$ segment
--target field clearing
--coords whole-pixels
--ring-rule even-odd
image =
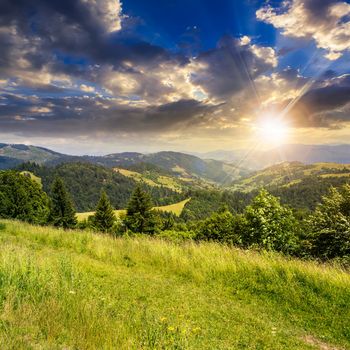
[[[161,186],[152,180],[145,177],[140,173],[121,168],[114,168],[115,171],[127,177],[133,178],[135,181],[139,182],[143,182],[153,187],[159,187]]]
[[[337,350],[350,348],[350,275],[339,268],[285,258],[275,254],[239,250],[212,243],[198,244],[187,242],[180,245],[154,238],[142,237],[114,239],[104,235],[34,226],[14,221],[0,220],[0,348],[5,349],[219,349],[296,349],[330,349]]]
[[[167,176],[161,175],[155,177],[155,181],[147,177],[148,176],[138,172],[137,172],[121,168],[114,168],[114,170],[125,176],[132,178],[136,181],[139,182],[143,182],[150,186],[155,187],[166,187],[170,189],[179,193],[183,192],[182,191],[182,186],[178,183],[172,178]]]
[[[173,204],[165,206],[155,207],[154,209],[166,212],[171,212],[178,216],[180,216],[185,206],[191,199],[191,197],[180,202]]]
[[[333,174],[321,174],[320,177],[325,178],[340,177],[349,177],[350,175],[350,173],[337,173]]]
[[[191,197],[180,202],[169,205],[164,206],[154,207],[155,210],[159,210],[165,212],[171,212],[178,216],[180,216],[187,202],[188,203],[191,199]],[[90,211],[92,212],[87,212],[77,213],[78,222],[88,218],[89,216],[94,215],[95,211]],[[126,214],[126,210],[124,209],[120,209],[122,210],[114,210],[115,215],[118,216],[125,214]]]

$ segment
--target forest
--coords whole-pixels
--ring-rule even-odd
[[[153,187],[135,181],[102,166],[80,163],[62,164],[52,168],[27,163],[14,170],[0,171],[0,218],[17,219],[40,225],[51,225],[65,229],[72,229],[76,228],[102,232],[116,237],[126,235],[144,234],[179,241],[190,239],[196,241],[214,241],[246,249],[254,249],[280,252],[287,255],[324,260],[336,260],[345,265],[349,264],[350,248],[350,185],[344,183],[337,178],[324,181],[321,187],[319,178],[308,184],[300,183],[293,192],[288,188],[262,189],[246,193],[237,191],[193,189],[180,193],[161,187]],[[155,209],[156,205],[174,203],[185,198],[189,199],[180,215]],[[76,210],[81,211],[93,211],[91,216],[81,221],[77,221]],[[116,215],[114,209],[127,209],[122,213]],[[34,180],[24,169],[35,176]]]

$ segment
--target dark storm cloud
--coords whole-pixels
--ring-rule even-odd
[[[56,0],[49,1],[39,0],[3,0],[0,4],[0,25],[8,31],[0,31],[0,60],[3,72],[8,66],[14,66],[18,55],[17,49],[22,45],[26,47],[28,52],[24,53],[24,58],[29,61],[33,70],[39,70],[46,64],[50,64],[53,71],[65,72],[71,68],[64,61],[65,55],[86,59],[87,65],[79,65],[79,69],[69,71],[81,77],[88,68],[87,64],[99,64],[108,63],[118,69],[123,61],[129,61],[135,64],[150,64],[155,65],[160,62],[174,57],[161,47],[143,41],[133,36],[131,32],[122,30],[111,32],[107,31],[99,17],[90,10],[91,6],[88,1]]]
[[[195,100],[183,100],[158,106],[151,106],[144,108],[116,105],[115,101],[96,97],[94,98],[76,97],[53,99],[55,98],[36,98],[29,100],[21,96],[7,95],[2,97],[6,100],[6,104],[2,104],[0,99],[0,115],[1,131],[5,132],[24,133],[30,135],[49,135],[54,136],[94,134],[101,132],[108,134],[115,134],[129,132],[156,133],[162,131],[185,129],[189,126],[203,122],[215,108],[215,106],[207,106]]]
[[[246,88],[251,86],[253,80],[260,75],[273,67],[273,63],[269,60],[263,57],[259,57],[250,44],[242,45],[239,40],[231,37],[225,37],[219,41],[218,48],[200,54],[198,58],[198,62],[205,65],[207,68],[202,69],[191,78],[193,82],[202,86],[208,93],[214,97],[228,97]],[[274,55],[273,50],[269,48],[269,55]],[[257,51],[262,48],[256,48]]]
[[[305,93],[295,105],[290,113],[293,117],[297,125],[304,126],[340,128],[342,127],[343,122],[350,122],[350,117],[348,104],[350,103],[350,75],[345,75],[338,78],[333,78],[322,82],[322,84],[318,80],[318,85],[323,85],[318,87],[318,86]]]

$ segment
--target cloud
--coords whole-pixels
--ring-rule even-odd
[[[81,0],[89,7],[89,11],[93,13],[93,17],[100,18],[107,32],[112,32],[117,31],[121,29],[121,3],[117,0]]]
[[[323,80],[324,81],[319,80],[314,87],[304,94],[298,101],[290,112],[291,117],[293,118],[297,126],[302,127],[315,127],[338,128],[344,127],[350,120],[350,74],[346,74],[341,76]]]
[[[193,63],[194,69],[191,77],[191,81],[196,84],[201,86],[210,96],[220,98],[226,98],[248,87],[252,87],[252,81],[263,73],[277,66],[277,60],[275,52],[271,47],[263,47],[253,44],[246,36],[240,39],[236,39],[231,37],[225,37],[220,40],[217,48],[201,53]]]
[[[215,109],[215,105],[207,105],[195,100],[182,100],[157,106],[140,107],[123,104],[113,98],[87,97],[41,98],[9,94],[2,96],[6,103],[0,103],[0,122],[2,132],[8,132],[35,136],[42,135],[49,135],[58,137],[70,135],[97,135],[102,133],[108,135],[119,135],[126,133],[156,134],[163,131],[187,130],[190,126],[195,128],[205,121]]]
[[[316,42],[317,47],[327,50],[325,57],[330,60],[335,60],[342,56],[343,52],[349,50],[350,44],[350,23],[349,19],[350,11],[350,4],[335,0],[290,0],[283,2],[281,7],[277,9],[267,5],[256,12],[257,19],[273,25],[275,27],[282,30],[283,35],[299,38],[312,39]]]
[[[95,88],[94,87],[83,84],[80,85],[80,90],[88,93],[92,93],[95,92]]]
[[[228,140],[247,137],[260,114],[271,111],[280,112],[288,105],[294,105],[286,117],[291,119],[296,127],[337,128],[348,122],[350,77],[328,70],[311,85],[298,69],[279,67],[279,57],[294,49],[287,46],[276,52],[275,48],[259,44],[257,39],[247,36],[236,37],[226,36],[220,39],[216,47],[187,56],[183,52],[190,52],[190,44],[177,52],[146,42],[137,35],[133,27],[137,22],[123,15],[121,2],[117,0],[50,0],[2,0],[0,4],[0,132],[32,137],[73,138],[77,137],[98,139],[109,138],[159,139],[200,138],[217,140],[219,136]],[[278,10],[266,7],[258,11],[257,17],[283,30],[286,35],[313,38],[326,50],[329,57],[334,58],[347,49],[339,44],[348,37],[325,29],[325,18],[331,24],[336,22],[341,31],[346,23],[341,11],[347,11],[347,7],[338,2],[327,0],[321,2],[296,0]],[[337,37],[333,44],[330,37],[321,39],[321,33]],[[311,88],[305,94],[305,86]],[[294,27],[300,29],[294,34]],[[332,46],[326,45],[329,40]]]

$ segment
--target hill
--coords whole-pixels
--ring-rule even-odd
[[[0,344],[1,349],[55,348],[84,349],[108,348],[121,349],[299,349],[344,349],[350,346],[349,318],[350,288],[349,274],[337,268],[289,259],[273,254],[262,254],[234,249],[211,243],[195,244],[190,242],[179,245],[156,239],[144,238],[113,239],[106,236],[84,232],[65,231],[2,220],[0,224],[1,231],[0,248],[1,263],[0,308],[1,317]]]
[[[257,171],[248,176],[236,181],[232,184],[232,188],[236,190],[247,191],[263,187],[287,187],[295,185],[302,182],[305,179],[309,177],[319,177],[324,179],[337,178],[343,178],[346,180],[350,180],[350,164],[324,163],[304,164],[300,162],[285,162],[271,166],[259,171]]]
[[[332,163],[350,163],[350,144],[332,145],[314,145],[292,144],[287,144],[274,149],[262,150],[258,149],[250,150],[239,149],[230,151],[224,150],[220,150],[204,153],[195,153],[195,155],[205,159],[207,158],[214,159],[234,164],[239,164],[245,168],[258,170],[278,163],[298,161],[306,164],[319,163],[323,163],[327,162]]]
[[[0,168],[5,169],[18,165],[24,161],[28,161],[52,166],[70,162],[86,162],[113,168],[123,168],[133,170],[129,167],[141,167],[145,164],[162,171],[168,176],[175,176],[185,181],[190,180],[194,181],[200,179],[214,183],[229,183],[233,180],[239,178],[248,172],[244,169],[221,161],[211,160],[204,160],[198,157],[178,152],[161,152],[150,154],[144,154],[133,152],[116,153],[103,156],[74,156],[58,153],[41,147],[21,145],[14,145],[0,144]]]
[[[350,164],[326,163],[304,164],[297,162],[284,162],[255,172],[251,175],[234,182],[228,188],[241,197],[247,196],[251,198],[255,196],[260,188],[264,188],[274,195],[280,197],[283,204],[287,204],[296,209],[302,209],[313,210],[320,201],[324,195],[328,194],[330,187],[339,187],[346,183],[350,183]]]
[[[19,166],[19,170],[27,171],[41,180],[45,192],[50,192],[52,182],[56,176],[62,177],[71,195],[77,211],[82,212],[88,212],[94,210],[102,189],[106,191],[114,208],[119,209],[125,208],[132,192],[137,184],[135,180],[111,169],[98,165],[87,163],[75,163],[65,163],[50,167],[27,163]],[[166,205],[177,202],[185,198],[179,193],[169,188],[163,187],[154,187],[143,183],[143,186],[151,195],[155,205]]]

